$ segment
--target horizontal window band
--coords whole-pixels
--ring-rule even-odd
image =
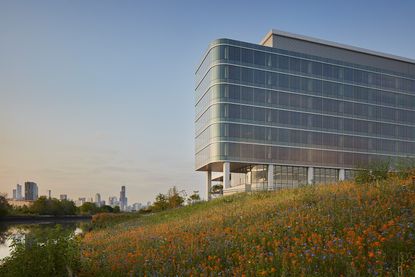
[[[266,146],[273,147],[292,148],[308,150],[316,150],[329,152],[346,153],[359,154],[370,155],[387,156],[400,157],[402,158],[415,157],[415,155],[403,155],[375,153],[369,152],[355,151],[345,150],[327,149],[323,148],[307,147],[296,146],[278,145],[273,144],[255,143],[246,143],[230,141],[222,140],[221,141],[213,142],[209,143],[194,154],[198,154],[206,148],[213,144],[227,143],[231,143],[243,145],[249,145]]]
[[[398,75],[401,73],[395,72],[394,74],[382,71],[382,68],[376,68],[380,71],[371,70],[362,67],[358,64],[352,64],[356,66],[356,67],[351,66],[347,65],[332,63],[325,61],[320,61],[318,56],[314,56],[316,59],[309,58],[297,56],[281,53],[277,53],[270,51],[263,50],[249,47],[236,45],[228,43],[219,43],[210,46],[205,53],[204,58],[203,56],[202,61],[194,73],[197,74],[202,65],[206,58],[212,50],[214,48],[221,46],[229,46],[236,47],[242,49],[246,49],[265,53],[267,54],[276,55],[303,60],[340,67],[355,70],[359,70],[365,72],[385,75],[388,76],[398,78],[409,80],[415,80],[415,78],[402,75]],[[306,54],[304,53],[298,52],[298,54]],[[262,46],[261,44],[257,46]],[[374,56],[369,54],[367,55]]]
[[[311,77],[300,75],[293,73],[289,73],[285,72],[260,69],[252,67],[240,65],[237,65],[229,63],[224,63],[218,62],[211,65],[211,66],[207,71],[205,75],[198,85],[196,86],[195,91],[197,90],[199,86],[203,81],[206,76],[213,67],[225,65],[228,66],[234,66],[242,68],[247,68],[262,71],[274,73],[287,75],[297,77],[310,79],[320,81],[322,81],[345,85],[349,85],[355,87],[365,88],[370,89],[386,92],[404,95],[411,96],[415,96],[415,94],[406,92],[388,90],[380,88],[360,85],[350,83],[346,83],[338,81],[332,81],[334,80],[312,77]],[[269,89],[266,87],[258,87],[256,88]],[[200,101],[201,97],[196,101],[196,102]]]
[[[414,125],[395,122],[381,121],[368,119],[351,117],[347,116],[343,116],[331,114],[314,112],[308,111],[297,110],[286,108],[281,108],[265,106],[261,106],[257,105],[234,102],[226,101],[219,101],[221,100],[214,102],[209,104],[201,115],[197,118],[196,117],[195,123],[199,120],[208,109],[215,105],[222,104],[234,105],[245,106],[256,108],[268,109],[273,110],[279,110],[283,111],[299,113],[303,114],[318,115],[328,117],[332,117],[339,118],[348,119],[352,120],[378,123],[395,125],[400,126],[411,127],[415,127],[415,123]]]
[[[212,121],[214,122],[210,123],[201,131],[195,136],[196,139],[207,129],[211,126],[215,124],[233,124],[254,126],[260,127],[278,129],[285,129],[297,131],[313,132],[317,133],[330,134],[342,136],[360,137],[374,139],[379,139],[393,141],[406,142],[411,143],[415,143],[415,141],[413,140],[408,140],[396,138],[379,137],[360,135],[357,134],[343,133],[334,132],[300,128],[290,127],[273,126],[256,124],[250,123],[239,122],[225,121]]]

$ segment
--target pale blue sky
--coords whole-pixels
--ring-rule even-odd
[[[157,192],[166,192],[173,184],[188,191],[198,190],[204,193],[204,174],[194,172],[194,71],[210,41],[223,37],[257,43],[272,28],[407,57],[415,59],[415,22],[414,1],[156,1],[32,1],[0,0],[0,192],[10,193],[16,183],[32,180],[38,183],[42,194],[51,189],[54,196],[66,192],[71,197],[92,196],[99,191],[106,201],[109,195],[119,195],[120,185],[126,185],[130,202],[152,200]]]

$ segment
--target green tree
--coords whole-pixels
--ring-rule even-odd
[[[168,206],[171,208],[175,208],[179,207],[183,205],[185,199],[184,197],[180,195],[180,193],[176,187],[175,185],[174,187],[169,190],[168,197]]]
[[[83,214],[87,214],[91,215],[97,213],[99,210],[95,203],[87,202],[85,202],[80,208],[80,212]]]
[[[2,216],[6,216],[11,208],[11,207],[8,202],[5,194],[0,194],[0,217]]]
[[[77,209],[75,203],[73,201],[67,200],[61,200],[60,203],[60,207],[63,212],[63,214],[68,215],[75,215],[77,213]]]
[[[50,199],[45,196],[41,196],[35,201],[29,209],[33,213],[41,215],[62,215],[66,214],[61,203],[58,199]]]
[[[105,205],[99,208],[100,213],[101,212],[108,213],[112,213],[114,212],[114,208],[110,207],[112,206]]]
[[[113,209],[113,212],[116,213],[120,213],[120,207],[119,206],[115,206]]]
[[[192,195],[190,195],[188,200],[190,204],[191,203],[192,204],[197,202],[201,200],[199,199],[201,199],[199,193],[198,195],[198,191],[194,191]]]
[[[155,201],[153,204],[153,210],[156,211],[162,211],[168,209],[169,207],[168,197],[165,195],[161,193],[159,193],[156,197]]]

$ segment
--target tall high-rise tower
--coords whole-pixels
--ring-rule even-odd
[[[123,186],[121,187],[120,196],[120,200],[119,198],[120,206],[120,210],[122,211],[126,211],[127,207],[127,203],[126,190],[125,186]]]
[[[38,196],[38,187],[36,183],[32,182],[25,182],[25,200],[37,200]]]
[[[17,184],[16,187],[16,198],[17,200],[21,200],[23,199],[22,194],[22,186],[19,184]]]

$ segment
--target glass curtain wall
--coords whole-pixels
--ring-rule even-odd
[[[262,46],[229,40],[220,40],[215,42],[197,72],[196,105],[196,158],[197,168],[215,161],[228,160],[255,164],[284,163],[326,167],[339,167],[352,168],[375,160],[395,158],[415,155],[415,76],[407,76],[403,74],[359,65],[324,59]],[[319,177],[323,183],[330,178]]]

